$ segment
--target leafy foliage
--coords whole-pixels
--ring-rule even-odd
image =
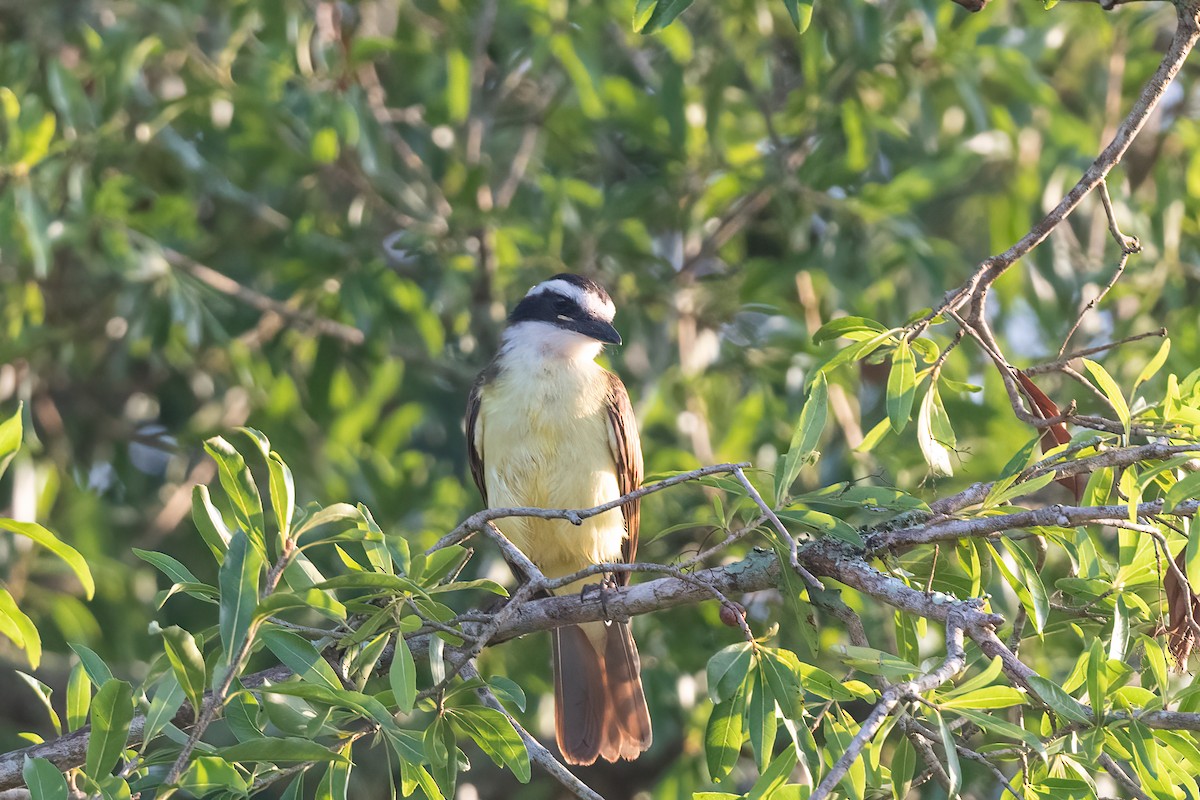
[[[751,641],[720,625],[713,603],[638,618],[657,746],[641,761],[584,776],[665,796],[803,798],[850,750],[884,687],[930,672],[944,657],[944,605],[979,597],[1005,619],[996,634],[1037,672],[1021,679],[969,639],[964,671],[891,714],[835,783],[846,796],[906,795],[933,780],[965,793],[996,780],[983,755],[1027,798],[1110,794],[1095,765],[1115,758],[1150,797],[1198,796],[1193,729],[1156,727],[1160,709],[1196,714],[1200,697],[1162,643],[1164,576],[1200,577],[1200,546],[1189,531],[1200,485],[1186,449],[1113,462],[1132,446],[1194,444],[1200,419],[1196,302],[1198,131],[1191,102],[1168,103],[1109,182],[1119,220],[1146,248],[1080,329],[1075,349],[1169,328],[1171,339],[1091,352],[1067,373],[1028,371],[1042,419],[1069,410],[1110,424],[1037,429],[1017,420],[1000,370],[931,307],[981,259],[1014,243],[1098,152],[1102,134],[1155,68],[1168,15],[1154,9],[992,5],[973,17],[943,0],[882,4],[610,2],[281,4],[98,2],[16,5],[0,18],[0,404],[0,531],[0,644],[37,678],[4,668],[3,750],[93,725],[73,787],[109,798],[160,784],[214,690],[224,706],[176,777],[180,792],[242,796],[287,783],[286,796],[448,795],[467,781],[483,796],[512,797],[521,781],[537,781],[516,728],[482,691],[538,736],[550,692],[536,639],[484,650],[478,679],[444,678],[460,612],[492,603],[505,573],[489,548],[425,551],[478,502],[464,479],[459,412],[471,377],[495,349],[501,309],[540,277],[565,268],[594,274],[613,290],[627,347],[609,356],[637,400],[650,474],[748,458],[786,533],[767,526],[741,483],[720,477],[646,498],[642,557],[669,564],[758,522],[719,557],[769,550],[785,565],[776,588],[747,600]],[[999,347],[1021,366],[1053,361],[1077,312],[1108,281],[1116,262],[1101,204],[1093,203],[991,287],[989,313]],[[878,583],[810,585],[788,568],[792,537],[806,559],[834,552]],[[61,797],[65,781],[50,762],[34,756],[15,765],[35,796]],[[979,534],[997,519],[1072,503],[1106,512],[1080,520],[1044,516]],[[943,502],[981,480],[987,491],[945,514]],[[943,538],[877,547],[961,523]],[[144,715],[141,743],[126,740],[134,713]]]

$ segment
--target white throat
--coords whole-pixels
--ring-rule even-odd
[[[500,354],[501,361],[532,364],[548,360],[566,362],[581,366],[593,361],[603,349],[603,343],[584,335],[563,329],[548,323],[539,321],[522,321],[509,326],[503,333]]]

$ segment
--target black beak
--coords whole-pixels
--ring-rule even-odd
[[[572,322],[574,323],[569,327],[576,332],[601,342],[617,345],[622,345],[622,340],[620,334],[610,323],[598,319],[590,318]]]

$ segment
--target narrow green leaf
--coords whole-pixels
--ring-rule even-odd
[[[948,796],[952,798],[957,795],[962,786],[962,773],[953,732],[941,714],[935,711],[939,731],[946,759],[945,767],[950,784],[948,790]]]
[[[1114,607],[1113,628],[1109,643],[1108,658],[1120,662],[1125,661],[1130,631],[1130,615],[1128,606],[1125,599],[1124,593],[1117,595]]]
[[[907,737],[899,736],[891,759],[891,786],[893,800],[904,800],[908,795],[915,772],[916,766],[916,751]]]
[[[723,648],[710,658],[707,665],[707,683],[709,696],[715,702],[720,702],[729,698],[742,686],[750,669],[753,653],[751,646],[748,642],[743,641]]]
[[[265,762],[279,764],[331,761],[347,762],[347,757],[343,754],[332,750],[314,741],[296,737],[263,737],[250,740],[221,749],[218,754],[227,762]]]
[[[1004,546],[1012,554],[1018,565],[1021,576],[1028,593],[1029,603],[1028,611],[1032,615],[1035,629],[1040,634],[1044,630],[1049,614],[1049,599],[1040,575],[1040,571],[1025,550],[1018,545],[1008,540],[1004,540]]]
[[[62,728],[60,719],[51,700],[53,689],[48,685],[33,676],[19,670],[13,670],[19,679],[29,686],[43,706],[55,731],[56,735],[62,736]]]
[[[131,548],[136,556],[157,568],[173,582],[179,584],[191,583],[200,584],[201,582],[189,569],[176,559],[168,555],[153,551],[149,551],[137,548]]]
[[[528,753],[520,736],[505,715],[493,708],[468,706],[450,710],[451,718],[456,727],[465,733],[499,766],[507,766],[521,783],[528,783],[531,776],[531,768]]]
[[[887,332],[887,328],[877,321],[858,316],[847,316],[836,318],[821,326],[812,336],[812,343],[816,345],[854,333],[868,333],[872,335]]]
[[[80,553],[72,547],[62,542],[51,532],[37,523],[23,522],[0,517],[0,529],[5,529],[25,536],[54,553],[69,566],[83,586],[87,599],[92,599],[95,589],[94,582],[86,561]]]
[[[706,758],[709,775],[714,782],[719,782],[729,775],[739,756],[743,739],[744,715],[747,696],[747,683],[744,679],[726,700],[714,706],[707,724],[705,734],[705,744]]]
[[[808,509],[789,509],[776,512],[781,519],[799,524],[817,533],[822,537],[834,537],[854,546],[859,546],[863,545],[863,540],[857,529],[844,521],[831,515]]]
[[[1027,701],[1025,694],[1019,690],[1008,686],[990,686],[961,694],[954,697],[938,701],[937,705],[942,708],[949,709],[959,708],[990,709],[1006,708],[1022,704]]]
[[[1090,726],[1094,721],[1088,709],[1068,694],[1058,684],[1047,678],[1033,674],[1026,679],[1029,684],[1052,710],[1069,720]]]
[[[886,388],[886,402],[887,412],[891,427],[897,433],[901,433],[909,422],[916,391],[915,360],[907,339],[901,337],[892,357],[892,364]]]
[[[347,616],[346,607],[328,592],[312,588],[295,592],[277,592],[270,595],[257,605],[254,616],[255,620],[261,620],[286,610],[300,608],[313,610],[334,620],[345,620]]]
[[[989,665],[984,671],[956,686],[953,690],[946,693],[945,697],[956,697],[991,685],[1000,674],[1002,670],[1003,662],[999,655],[991,660]]]
[[[217,463],[219,481],[229,500],[235,518],[256,549],[265,557],[265,536],[263,510],[259,491],[251,473],[242,456],[231,443],[219,436],[205,441],[205,449]]]
[[[918,442],[924,458],[934,474],[948,476],[953,474],[949,450],[934,437],[935,424],[934,417],[941,407],[936,385],[931,385],[922,401],[918,415]],[[940,410],[941,415],[945,414],[944,410]]]
[[[17,408],[11,416],[0,422],[0,477],[2,477],[8,465],[19,450],[22,442],[23,434],[22,419],[23,403],[19,403]]]
[[[272,451],[267,458],[267,463],[269,471],[269,484],[272,506],[278,528],[283,539],[288,538],[295,509],[295,492],[294,479],[290,469],[278,454]]]
[[[414,658],[402,632],[397,632],[395,642],[395,649],[392,661],[389,668],[389,680],[395,701],[400,712],[407,714],[412,712],[417,693],[416,676],[416,666]]]
[[[646,34],[659,32],[668,26],[684,11],[690,6],[693,0],[658,0],[648,15],[640,14],[635,11],[635,32]],[[641,26],[636,25],[641,20]]]
[[[110,773],[124,749],[134,711],[131,685],[126,682],[114,679],[106,682],[94,696],[91,707],[91,729],[88,740],[85,764],[85,773],[96,781]]]
[[[1099,638],[1093,638],[1087,656],[1087,668],[1086,677],[1088,698],[1094,714],[1096,723],[1101,722],[1106,702],[1106,695],[1108,682],[1105,658]]]
[[[192,496],[192,518],[197,530],[219,562],[228,548],[232,535],[219,511],[213,503],[207,485],[200,484],[194,488]]]
[[[68,786],[63,774],[50,762],[44,758],[31,758],[25,755],[22,775],[32,800],[68,800]]]
[[[1083,363],[1097,385],[1109,401],[1123,426],[1126,436],[1129,435],[1131,424],[1131,416],[1129,408],[1119,386],[1107,371],[1097,362],[1084,358]]]
[[[788,451],[784,458],[781,474],[777,472],[776,497],[778,502],[787,494],[803,466],[813,457],[818,442],[826,424],[828,409],[828,395],[827,382],[824,374],[818,374],[813,381],[794,430]]]
[[[795,27],[800,34],[805,33],[810,25],[813,13],[814,0],[784,0],[784,4]]]
[[[798,761],[797,750],[793,747],[788,747],[773,760],[769,767],[760,770],[760,776],[746,795],[746,800],[786,800],[790,797],[800,800],[800,794],[790,795],[786,786],[788,780]],[[792,784],[795,788],[800,789],[798,785]]]
[[[244,531],[238,531],[232,538],[219,571],[219,584],[221,592],[219,615],[219,631],[224,653],[224,664],[231,665],[245,642],[251,627],[259,600],[259,583],[263,562],[258,550],[250,545],[248,538]]]
[[[1038,753],[1043,762],[1048,761],[1048,754],[1045,746],[1040,737],[1022,727],[981,711],[970,709],[961,708],[955,709],[954,713],[968,719],[987,732],[1003,736],[1009,739],[1021,741],[1032,750]]]
[[[178,681],[192,705],[194,712],[198,718],[206,685],[206,670],[203,656],[196,643],[192,634],[178,626],[171,626],[161,631],[167,656]]]
[[[345,744],[338,753],[345,759],[331,764],[318,786],[315,795],[315,800],[347,800],[348,785],[350,773],[353,763],[349,757],[351,752],[351,744]]]
[[[342,688],[337,674],[312,643],[292,632],[269,626],[260,633],[259,638],[283,664],[305,680],[337,690]]]
[[[89,648],[81,644],[75,643],[69,643],[69,645],[79,658],[91,682],[98,688],[114,678],[111,671],[101,657]]]
[[[761,666],[753,671],[752,686],[749,696],[747,710],[747,718],[750,742],[759,772],[763,772],[771,762],[777,730],[777,720],[775,712],[776,703],[770,691],[765,672]]]
[[[225,705],[223,711],[224,718],[239,742],[257,741],[264,736],[264,732],[261,720],[261,705],[253,694],[240,688],[240,683],[235,681],[236,688]]]
[[[1188,474],[1171,486],[1164,496],[1163,511],[1168,512],[1175,509],[1178,505],[1186,501],[1200,497],[1200,470]]]
[[[1135,394],[1140,385],[1151,379],[1163,366],[1169,354],[1171,346],[1170,339],[1164,338],[1156,353],[1152,358],[1143,368],[1135,380],[1131,396]]]
[[[160,680],[146,715],[146,719],[143,731],[143,742],[141,746],[143,752],[157,735],[169,723],[185,700],[185,694],[173,671],[164,674]]]
[[[73,666],[69,675],[66,694],[67,730],[72,731],[79,729],[86,723],[91,701],[91,685],[81,662]]]
[[[31,668],[37,669],[40,663],[42,649],[40,635],[35,623],[17,605],[14,599],[6,589],[0,586],[0,634],[8,637],[19,647],[24,649]]]
[[[181,777],[178,786],[195,797],[202,797],[216,791],[230,792],[245,796],[249,788],[245,780],[233,765],[221,758],[213,756],[202,756],[194,759]]]

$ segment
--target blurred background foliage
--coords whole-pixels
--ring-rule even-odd
[[[130,548],[164,549],[199,572],[214,570],[189,519],[191,485],[215,475],[198,443],[241,423],[262,429],[296,472],[299,499],[367,503],[382,526],[425,547],[480,503],[465,474],[461,412],[472,375],[491,358],[506,308],[532,284],[562,269],[594,275],[613,292],[626,345],[607,356],[628,384],[642,425],[648,474],[743,458],[769,469],[789,438],[811,369],[834,351],[809,335],[836,314],[860,314],[897,326],[959,284],[980,260],[1011,245],[1067,189],[1103,145],[1154,68],[1174,22],[1170,9],[997,1],[975,16],[944,0],[819,4],[803,37],[776,0],[697,3],[667,30],[648,37],[632,32],[633,0],[246,2],[211,0],[0,0],[0,413],[25,403],[26,447],[0,484],[0,513],[42,522],[88,556],[98,587],[90,604],[55,558],[0,533],[0,574],[44,636],[43,681],[64,686],[71,641],[84,643],[133,677],[159,645],[144,633],[151,618],[186,626],[201,610],[180,596],[155,613],[156,574]],[[1192,89],[1193,66],[1173,88],[1111,185],[1122,226],[1146,247],[1073,345],[1083,346],[1167,326],[1174,342],[1167,369],[1185,376],[1200,358],[1196,313],[1200,208],[1200,99]],[[701,675],[708,655],[738,637],[701,606],[637,621],[656,730],[656,748],[637,764],[594,769],[585,779],[605,795],[653,785],[662,798],[703,786]],[[1090,203],[993,292],[994,323],[1007,352],[1025,366],[1053,356],[1081,304],[1109,279],[1117,259],[1099,203]],[[886,364],[832,374],[833,431],[804,486],[867,476],[912,490],[927,477],[912,427],[865,454],[853,449],[882,417]],[[945,377],[983,386],[983,392],[942,393],[958,435],[957,474],[926,491],[992,476],[1033,434],[1014,422],[1004,391],[978,353],[966,345],[946,364]],[[642,556],[658,562],[694,549],[728,513],[694,486],[646,500]],[[485,667],[514,676],[533,697],[535,729],[547,731],[549,678],[544,640],[496,648]],[[0,747],[18,747],[15,731],[46,728],[34,699],[13,676],[24,656],[0,640]],[[1130,381],[1158,344],[1136,342],[1105,360],[1111,372]],[[1085,411],[1096,398],[1048,378],[1044,387],[1062,405],[1076,395]],[[500,779],[474,788],[484,798],[510,791]],[[554,789],[537,783],[521,796],[550,797]]]

